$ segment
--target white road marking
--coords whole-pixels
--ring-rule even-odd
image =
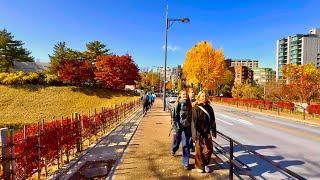
[[[219,118],[215,118],[218,120],[232,126],[233,124],[223,120]]]
[[[252,123],[246,120],[238,118],[236,118],[222,114],[216,114],[223,117],[224,118],[230,119],[236,121],[247,125],[254,126]]]
[[[246,120],[241,119],[237,119],[238,121],[248,125],[252,126],[254,125],[250,122]]]

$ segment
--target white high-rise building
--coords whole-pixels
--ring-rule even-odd
[[[320,69],[320,29],[316,28],[310,30],[308,34],[297,34],[284,38],[277,40],[276,65],[276,80],[282,79],[282,69],[283,65],[288,64],[305,64],[314,63]]]

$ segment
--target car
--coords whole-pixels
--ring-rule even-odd
[[[178,96],[174,94],[172,95],[167,98],[168,103],[169,102],[170,103],[174,103],[178,100]]]

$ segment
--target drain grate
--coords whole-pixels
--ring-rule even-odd
[[[98,180],[103,179],[107,176],[110,171],[112,167],[115,163],[116,161],[112,159],[108,159],[110,160],[91,161],[86,162],[71,179],[84,180],[90,179],[91,180]]]

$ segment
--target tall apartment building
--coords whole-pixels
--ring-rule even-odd
[[[253,82],[253,71],[249,68],[246,66],[235,66],[234,69],[235,74],[235,78],[234,82],[235,84],[239,84],[248,82],[250,84],[254,83]]]
[[[249,68],[258,68],[259,66],[259,60],[245,59],[232,59],[231,62],[231,67],[240,66],[245,66]],[[226,63],[228,63],[227,61],[229,60],[226,60]]]
[[[173,84],[177,83],[177,81],[180,77],[181,79],[182,71],[181,65],[176,66],[178,67],[173,67],[172,70],[171,75],[171,79],[173,83]]]
[[[256,83],[262,85],[264,85],[271,82],[274,82],[276,78],[276,72],[271,68],[255,68],[251,69],[253,70],[253,78],[255,82]]]
[[[171,68],[169,67],[167,67],[166,70],[166,81],[170,81],[171,80],[172,72]],[[165,79],[164,78],[164,76],[165,68],[163,67],[158,67],[157,70],[157,72],[159,72],[161,80]]]
[[[310,30],[308,34],[298,34],[292,35],[288,37],[277,40],[276,65],[276,80],[282,79],[282,67],[286,64],[307,64],[311,63],[315,64],[319,69],[320,65],[320,29],[315,28]]]

